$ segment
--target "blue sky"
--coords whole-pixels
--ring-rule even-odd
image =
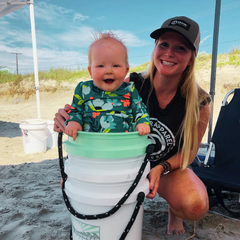
[[[190,0],[172,1],[150,0],[106,0],[102,1],[96,0],[81,1],[77,0],[68,1],[64,0],[34,0],[34,7],[36,34],[38,65],[39,70],[47,71],[51,68],[57,68],[61,67],[74,69],[80,67],[86,68],[88,63],[87,54],[89,44],[92,42],[92,32],[95,30],[112,30],[121,38],[122,38],[128,49],[130,66],[132,67],[149,61],[155,41],[148,36],[154,30],[160,27],[163,22],[168,18],[183,15],[189,17],[198,22],[201,32],[201,40],[199,52],[212,53],[215,8],[216,0]],[[28,5],[1,18],[0,19],[0,66],[7,66],[13,68],[16,72],[16,55],[10,53],[22,53],[18,55],[18,70],[20,74],[33,73],[33,60],[31,30],[29,7]],[[222,0],[220,20],[218,53],[229,53],[232,48],[240,46],[240,1],[234,0]]]

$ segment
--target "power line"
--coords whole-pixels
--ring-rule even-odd
[[[219,43],[218,45],[232,42],[240,41],[240,39],[236,39],[238,40],[227,41]],[[200,46],[201,48],[204,47],[212,46],[212,44],[210,44],[206,45]]]

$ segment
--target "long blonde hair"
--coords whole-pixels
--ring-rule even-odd
[[[185,116],[179,129],[177,134],[180,134],[180,143],[183,138],[183,142],[181,154],[181,160],[180,164],[183,170],[188,166],[190,157],[191,151],[196,152],[198,147],[198,133],[199,111],[200,103],[206,98],[202,91],[198,91],[198,86],[195,79],[194,71],[195,59],[195,54],[193,50],[192,53],[191,60],[192,64],[187,67],[181,77],[180,86],[181,84],[181,92],[182,96],[186,98],[185,110],[186,108]],[[151,88],[148,97],[149,98],[153,90],[153,80],[157,70],[154,64],[153,57],[154,52],[152,54],[150,64],[148,71],[144,76],[144,78],[150,78]],[[179,142],[179,152],[181,145]],[[148,105],[148,99],[146,104]]]

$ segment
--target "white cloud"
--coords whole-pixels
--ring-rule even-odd
[[[121,30],[117,30],[113,31],[124,43],[127,47],[141,47],[146,45],[153,44],[149,41],[143,40],[141,40],[135,36],[135,35],[130,32]]]
[[[14,28],[13,28],[5,31],[4,35],[7,42],[4,43],[8,45],[10,45],[9,46],[13,44],[17,44],[21,43],[27,45],[25,44],[32,44],[31,32],[30,31],[22,30]]]
[[[82,14],[73,10],[65,8],[55,5],[44,2],[39,2],[36,6],[35,15],[36,19],[40,19],[48,22],[48,24],[57,27],[62,27],[62,24],[67,24],[72,21],[76,21],[78,20],[83,21],[89,18],[89,16],[85,16]]]
[[[201,44],[205,41],[210,37],[213,35],[208,35],[208,36],[201,40],[200,42]]]
[[[38,68],[40,70],[46,71],[53,67],[59,67],[72,68],[72,69],[83,66],[83,67],[87,67],[88,60],[88,56],[78,51],[65,51],[53,50],[46,48],[42,48],[37,50],[37,54]],[[23,74],[28,73],[33,73],[33,52],[32,48],[14,48],[10,50],[13,52],[23,53],[20,55],[18,55],[18,63],[19,73]],[[8,51],[9,49],[0,47],[1,58],[0,62],[0,66],[6,66],[16,69],[16,55]]]
[[[84,21],[90,18],[74,10],[68,9],[44,2],[37,2],[34,6],[35,19],[36,25],[36,34],[37,52],[38,66],[39,70],[48,70],[52,67],[74,67],[81,66],[86,67],[88,62],[87,49],[94,39],[93,34],[97,29],[91,27],[80,25],[78,21]],[[10,52],[22,53],[19,57],[19,72],[22,73],[33,72],[33,59],[32,40],[29,15],[29,7],[26,6],[13,13],[10,14],[8,18],[4,18],[0,20],[0,65],[6,65],[14,69],[16,68],[16,56]],[[151,42],[139,39],[136,35],[128,31],[121,30],[117,30],[113,32],[121,38],[127,47],[139,47],[151,44]],[[102,16],[98,20],[104,19],[106,17]],[[14,21],[18,21],[16,25],[12,24]],[[76,27],[76,21],[78,25]]]
[[[88,60],[87,51],[88,46],[93,42],[93,33],[95,29],[88,27],[80,27],[68,30],[61,33],[48,33],[41,30],[37,32],[37,52],[38,66],[39,70],[48,70],[53,67],[66,67],[77,68],[77,66],[87,67]],[[7,30],[0,25],[0,31],[4,33],[0,38],[0,49],[1,53],[0,65],[6,65],[14,69],[16,68],[16,57],[11,52],[23,53],[19,57],[19,72],[23,74],[33,72],[33,55],[31,34],[30,31],[18,29],[13,26],[12,28]],[[150,44],[146,41],[142,41],[131,33],[123,30],[119,30],[114,33],[121,38],[128,47],[136,47]]]
[[[76,48],[88,47],[91,43],[93,40],[93,35],[94,29],[90,27],[78,27],[60,34],[58,34],[58,38],[64,45],[68,46],[68,48]]]
[[[65,32],[60,34],[56,36],[59,41],[69,48],[76,48],[88,47],[94,40],[93,33],[97,30],[90,27],[85,26],[83,27],[78,27]],[[143,40],[141,40],[138,38],[133,34],[129,32],[121,30],[116,30],[118,31],[113,31],[124,43],[127,47],[139,47],[147,45],[152,44],[151,42]]]
[[[82,54],[81,52],[73,51],[60,51],[50,50],[46,48],[38,50],[38,55],[39,69],[43,68],[47,68],[48,71],[51,67],[64,67],[79,66],[87,63],[88,62],[86,54]]]
[[[35,18],[38,19],[40,19],[46,21],[51,25],[57,23],[63,19],[63,16],[61,15],[65,15],[70,13],[73,11],[62,7],[44,2],[38,2],[34,7]]]
[[[101,21],[105,20],[105,16],[99,16],[101,17],[97,17],[96,19]]]
[[[36,25],[39,24],[40,26],[43,20],[46,24],[47,23],[48,28],[49,26],[53,26],[56,28],[62,28],[63,25],[67,25],[70,21],[71,22],[78,20],[83,21],[89,18],[89,16],[85,16],[82,14],[74,10],[65,8],[52,4],[46,2],[42,2],[40,1],[34,4],[34,14]],[[30,24],[30,16],[29,12],[30,12],[28,5],[10,14],[6,15],[6,18],[14,20],[19,19],[23,20],[21,21],[26,21],[27,24]]]
[[[88,27],[81,27],[70,30],[63,30],[61,33],[49,32],[42,30],[36,30],[36,38],[37,48],[46,47],[53,49],[57,47],[69,49],[76,48],[86,47],[90,44],[92,35],[93,29]],[[26,29],[26,30],[18,28],[13,25],[7,24],[3,24],[5,25],[0,24],[0,33],[1,31],[0,39],[2,42],[2,47],[4,46],[13,47],[17,45],[21,45],[22,47],[27,46],[32,46],[32,40],[31,29]]]
[[[89,18],[89,16],[85,16],[80,13],[75,13],[73,19],[74,20],[84,20]]]

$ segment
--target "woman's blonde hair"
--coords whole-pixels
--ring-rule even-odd
[[[127,48],[124,44],[122,40],[115,34],[111,31],[106,32],[102,32],[98,31],[99,32],[94,32],[93,35],[94,40],[92,44],[89,46],[88,51],[88,56],[89,66],[91,66],[92,60],[92,59],[91,55],[93,46],[98,42],[104,40],[108,41],[110,40],[114,41],[118,43],[123,47],[125,54],[125,62],[127,67],[129,67],[128,59],[128,55]]]
[[[196,152],[198,147],[198,133],[199,111],[200,105],[204,99],[206,101],[206,97],[202,91],[198,91],[198,86],[195,79],[194,71],[195,59],[195,54],[192,50],[191,61],[191,65],[187,66],[181,77],[180,86],[181,84],[181,92],[182,96],[186,98],[185,110],[186,108],[185,116],[179,129],[177,134],[180,134],[180,138],[179,149],[180,151],[181,143],[181,139],[183,140],[181,162],[181,166],[183,170],[188,166],[190,157],[191,151]],[[144,76],[144,78],[150,78],[151,88],[148,97],[149,98],[153,90],[153,80],[157,70],[154,64],[153,58],[154,50],[151,57],[150,65],[148,71]],[[148,105],[148,99],[146,104]]]

